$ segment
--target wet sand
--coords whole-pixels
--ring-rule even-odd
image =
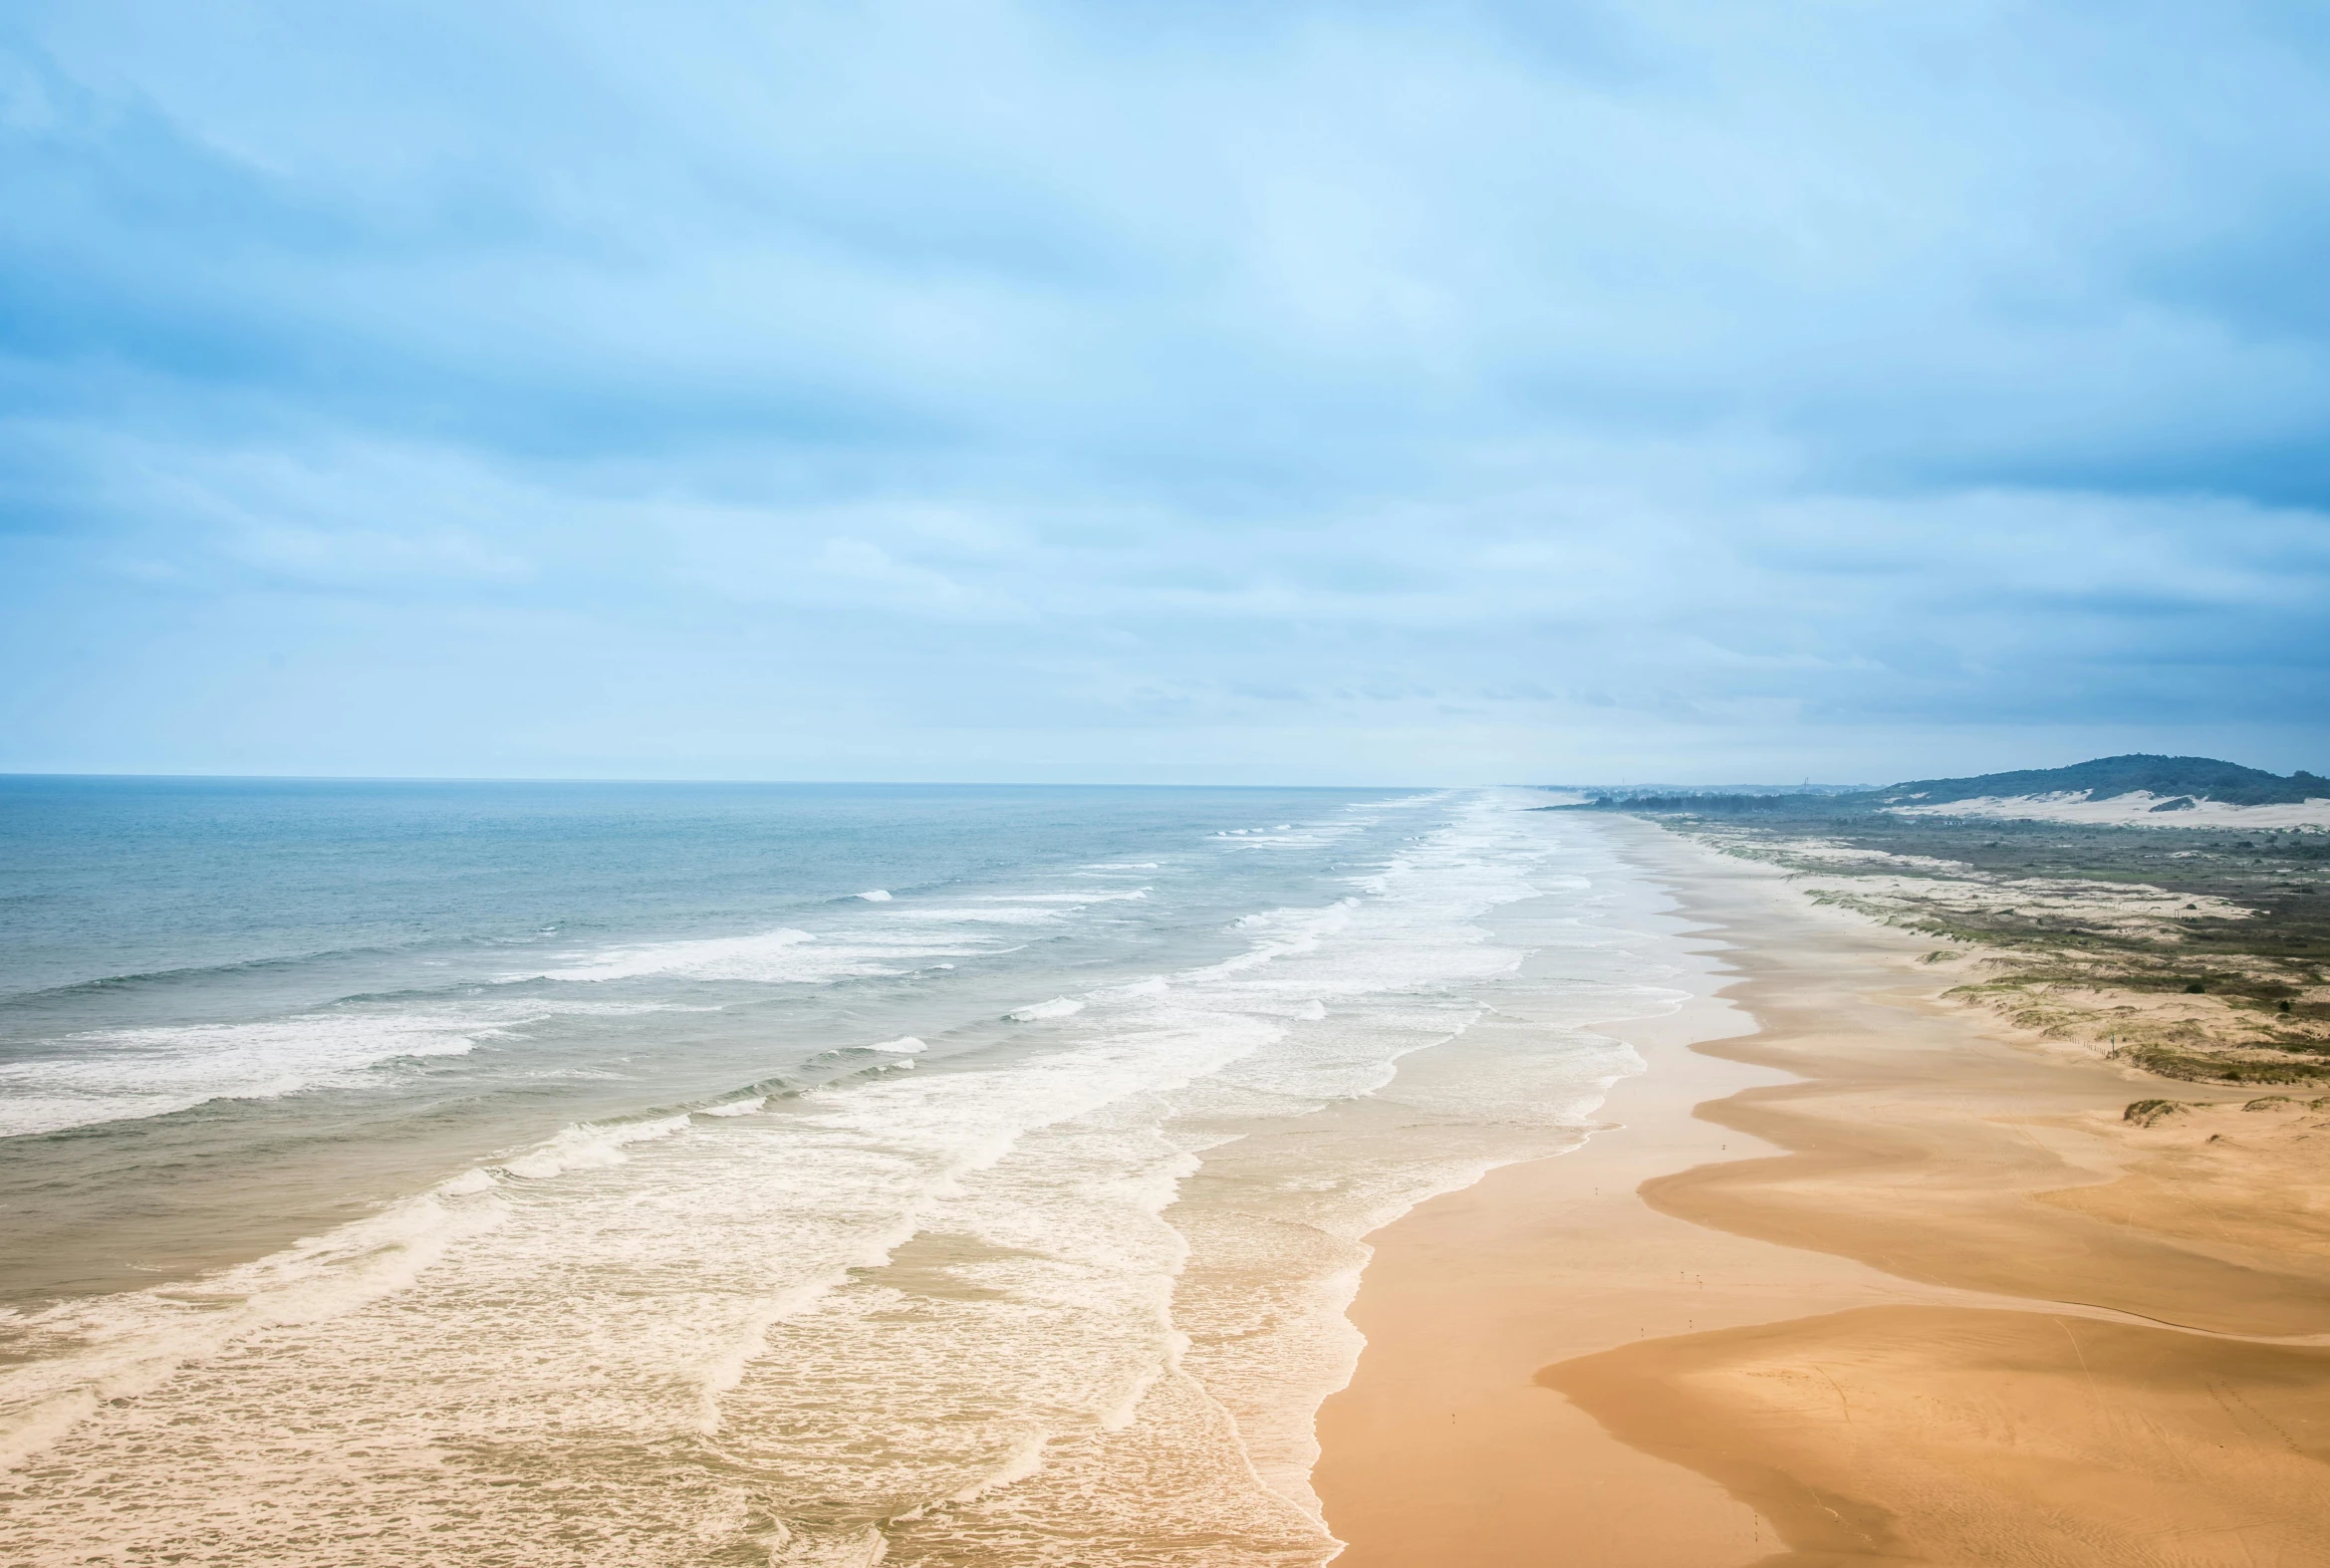
[[[1693,1000],[1678,1016],[1613,1026],[1650,1064],[1615,1090],[1601,1115],[1611,1126],[1579,1153],[1504,1170],[1382,1230],[1351,1315],[1369,1342],[1351,1386],[1321,1410],[1317,1487],[1349,1568],[1534,1563],[1649,1568],[1766,1564],[2330,1564],[2330,1113],[2153,1080],[2001,1031],[1996,1022],[1941,999],[1951,978],[1920,964],[1932,942],[1809,903],[1768,869],[1717,856],[1645,823],[1610,823],[1636,863],[1671,889],[1702,951]],[[2217,1103],[2143,1130],[2120,1120],[2128,1101],[2151,1096]]]

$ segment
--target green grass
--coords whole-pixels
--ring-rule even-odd
[[[2139,827],[1896,816],[1833,796],[1679,798],[1618,806],[1683,831],[1713,830],[1735,851],[1818,877],[1815,898],[1869,913],[1980,956],[1983,977],[1956,989],[2031,1028],[2110,1046],[2119,1059],[2172,1079],[2246,1085],[2305,1084],[2330,1080],[2330,833],[2304,830]],[[2091,914],[2047,911],[2003,882],[2161,889],[2196,912],[2116,930]],[[1972,881],[1987,885],[1977,906],[1921,902],[1918,884]],[[1841,863],[1801,849],[1806,839],[1884,855],[1890,864]],[[1856,878],[1873,871],[1904,882],[1901,897]],[[2217,899],[2250,913],[2240,919],[2199,914]],[[1949,864],[1920,868],[1921,858]]]

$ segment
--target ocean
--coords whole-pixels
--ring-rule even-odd
[[[1345,1317],[1373,1229],[1498,1166],[1576,1148],[1609,1084],[1641,1064],[1596,1023],[1668,1010],[1683,998],[1657,900],[1594,825],[1526,792],[13,779],[0,780],[0,1536],[24,1563],[475,1564],[1321,1564],[1336,1550],[1309,1486],[1315,1414],[1363,1348]]]

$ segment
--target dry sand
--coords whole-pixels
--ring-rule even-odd
[[[1769,871],[1624,820],[1609,825],[1702,934],[1700,996],[1675,1017],[1615,1026],[1650,1062],[1607,1102],[1607,1129],[1580,1153],[1499,1171],[1382,1230],[1351,1315],[1369,1341],[1352,1386],[1322,1409],[1316,1484],[1349,1568],[1557,1563],[1576,1568],[1717,1568],[1750,1564],[2330,1565],[2330,1109],[2158,1082],[2003,1036],[1988,1017],[1944,1004],[1919,938],[1809,902]],[[2219,1103],[2140,1130],[2120,1119],[2128,1101],[2153,1096]]]

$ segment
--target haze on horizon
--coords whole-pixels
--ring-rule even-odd
[[[1283,782],[1884,780],[2052,765],[2139,749],[2330,772],[2330,14],[2298,4],[1176,6],[714,4],[652,14],[609,5],[24,2],[0,34],[0,771]]]

